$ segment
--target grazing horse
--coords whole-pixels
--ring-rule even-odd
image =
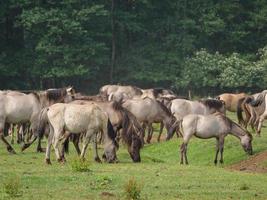
[[[141,161],[140,152],[141,147],[142,149],[143,143],[143,139],[144,131],[140,124],[137,120],[134,115],[124,108],[122,107],[121,102],[110,102],[92,101],[97,105],[105,112],[106,112],[110,120],[112,125],[115,132],[117,132],[117,136],[118,138],[118,133],[121,129],[121,135],[122,139],[126,144],[128,147],[128,151],[134,163],[135,162],[139,162]],[[90,104],[93,102],[91,101],[85,101],[77,100],[70,103],[75,104],[79,104],[83,105],[86,104]]]
[[[248,96],[244,93],[234,94],[229,93],[226,93],[222,94],[216,97],[216,99],[224,101],[225,103],[226,110],[230,111],[231,112],[236,112],[237,110],[237,108],[238,100],[242,98]]]
[[[217,164],[218,153],[220,152],[220,163],[223,163],[223,158],[224,138],[229,134],[233,135],[239,139],[244,150],[246,152],[252,156],[252,136],[249,132],[242,128],[236,123],[231,120],[224,115],[220,113],[215,113],[210,115],[203,115],[191,114],[184,117],[180,127],[183,134],[183,142],[180,148],[181,154],[181,164],[183,164],[185,158],[185,164],[188,164],[187,155],[187,146],[192,136],[194,135],[199,138],[203,139],[216,138],[217,143],[216,148],[216,153],[214,163]],[[171,135],[168,135],[167,140],[171,138]]]
[[[164,104],[154,99],[148,97],[143,99],[142,98],[136,99],[127,100],[123,103],[123,107],[124,107],[134,115],[140,123],[143,123],[144,125],[148,125],[148,130],[147,143],[150,143],[151,137],[152,139],[153,130],[152,123],[163,123],[167,130],[168,132],[175,123],[175,119],[174,117]],[[161,134],[161,133],[159,133],[158,140],[159,142]]]
[[[106,85],[102,87],[101,87],[99,92],[101,96],[103,96],[109,100],[109,101],[113,100],[120,101],[124,99],[132,99],[133,97],[142,95],[142,90],[139,88],[135,86],[130,86],[112,85]]]
[[[104,157],[109,163],[117,161],[116,153],[118,145],[115,139],[116,135],[114,131],[110,121],[106,113],[94,103],[86,104],[82,105],[76,104],[70,104],[58,103],[53,105],[46,109],[46,114],[43,114],[40,123],[47,118],[50,128],[50,132],[46,152],[46,163],[51,165],[50,156],[50,151],[52,143],[55,150],[56,157],[59,162],[65,162],[64,153],[59,149],[60,144],[60,140],[62,140],[66,137],[64,135],[65,131],[75,134],[85,133],[83,141],[83,145],[80,157],[84,160],[85,153],[88,145],[91,140],[93,142],[94,160],[98,162],[102,162],[101,161],[98,155],[97,146],[97,133],[103,133],[104,153],[103,159]]]

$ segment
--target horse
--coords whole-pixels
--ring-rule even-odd
[[[134,115],[124,108],[122,107],[121,102],[110,102],[92,101],[76,100],[70,103],[73,104],[80,104],[82,105],[87,104],[91,104],[92,102],[97,105],[105,112],[106,112],[112,125],[114,130],[117,134],[117,138],[120,130],[121,130],[121,136],[124,143],[126,143],[127,147],[128,147],[128,151],[134,163],[135,162],[141,162],[140,150],[143,146],[143,139],[144,131],[140,124],[137,120]]]
[[[31,93],[27,94],[21,92],[15,91],[4,91],[0,92],[0,139],[4,142],[6,146],[8,151],[15,154],[14,150],[4,137],[4,132],[5,132],[4,128],[6,123],[11,124],[17,124],[31,122],[31,129],[33,133],[36,137],[37,133],[38,119],[39,113],[43,107],[47,106],[55,102],[68,101],[72,100],[73,92],[74,91],[72,87],[67,87],[69,88],[53,89],[43,91],[38,93],[32,91]],[[24,144],[22,147],[22,150],[28,146],[28,144]],[[37,151],[41,151],[40,144],[38,144]]]
[[[129,99],[133,98],[133,97],[142,95],[142,90],[139,88],[135,86],[130,86],[112,85],[106,85],[102,87],[101,87],[99,91],[100,95],[108,99],[109,101],[114,100],[118,101],[122,100],[126,98]]]
[[[136,99],[127,100],[121,105],[125,108],[132,113],[136,117],[138,121],[144,125],[148,125],[148,130],[147,143],[150,143],[151,137],[152,139],[153,130],[152,123],[158,123],[162,122],[168,131],[169,131],[171,127],[175,124],[175,119],[174,117],[164,104],[154,99],[147,97],[143,99],[142,98]],[[158,141],[160,141],[161,132],[160,132],[158,137]]]
[[[47,111],[43,113],[41,118],[40,123],[47,120],[49,124],[49,129],[50,131],[47,146],[45,159],[47,164],[51,164],[50,157],[50,151],[52,143],[55,150],[56,157],[59,162],[65,162],[64,153],[59,149],[60,141],[66,139],[64,135],[65,131],[75,134],[85,133],[83,141],[83,145],[80,157],[82,159],[84,159],[87,147],[90,141],[93,141],[94,161],[101,162],[98,154],[97,147],[97,134],[101,132],[103,134],[104,152],[103,158],[104,158],[110,163],[117,161],[116,152],[119,147],[115,139],[116,135],[114,131],[110,121],[106,113],[94,103],[86,104],[83,105],[75,104],[57,103],[45,109]]]
[[[152,88],[150,89],[141,89],[142,93],[141,98],[147,97],[157,99],[163,97],[167,97],[169,98],[176,97],[175,93],[171,90],[162,88]]]
[[[181,157],[180,164],[183,164],[185,159],[185,164],[188,164],[187,153],[187,146],[190,140],[193,135],[201,139],[209,139],[215,137],[217,142],[216,147],[216,153],[214,163],[216,166],[217,162],[218,154],[220,151],[220,163],[223,163],[224,138],[229,134],[233,135],[239,139],[244,150],[246,152],[252,156],[252,135],[248,131],[244,129],[236,123],[231,120],[224,115],[220,113],[213,113],[215,114],[206,115],[190,114],[183,118],[180,128],[183,133],[183,142],[180,148]],[[171,139],[171,135],[168,135],[167,140]]]
[[[262,125],[264,120],[267,116],[267,98],[266,93],[267,95],[267,90],[265,90],[258,94],[256,98],[252,99],[249,103],[253,108],[257,108],[258,106],[257,113],[260,116],[257,118],[258,122],[257,130],[256,130],[258,135],[260,135]]]
[[[173,100],[172,100],[169,106],[172,114],[175,116],[178,121],[182,120],[186,115],[191,114],[200,114],[204,115],[211,114],[216,112],[220,112],[224,114],[225,114],[225,109],[224,102],[214,99],[208,99],[196,101],[192,101],[184,99],[175,99]]]
[[[237,110],[237,106],[238,100],[242,98],[248,96],[244,93],[234,94],[228,93],[224,93],[216,97],[216,99],[221,100],[225,102],[225,106],[226,110],[230,111],[231,112],[236,112]]]
[[[263,113],[265,107],[265,103],[262,104],[258,106],[254,107],[249,103],[253,101],[253,100],[257,98],[257,96],[261,93],[257,93],[250,96],[242,97],[244,98],[239,99],[237,106],[237,113],[238,123],[244,127],[245,127],[246,129],[249,124],[254,131],[257,125],[259,120],[259,116]],[[245,114],[245,119],[244,119],[242,114],[243,110]],[[259,133],[256,134],[259,135]]]

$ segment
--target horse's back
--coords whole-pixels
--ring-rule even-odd
[[[0,105],[0,111],[2,115],[6,120],[7,122],[14,123],[26,122],[29,121],[33,114],[37,114],[39,110],[39,105],[37,101],[33,96],[15,92],[11,94],[7,95],[0,95]]]

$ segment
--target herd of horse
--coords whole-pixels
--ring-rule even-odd
[[[71,87],[52,89],[41,91],[14,91],[8,90],[0,91],[0,138],[10,153],[16,153],[6,138],[9,134],[13,135],[17,131],[17,142],[21,144],[21,151],[25,150],[37,140],[37,151],[41,152],[45,151],[45,160],[47,164],[51,164],[50,156],[51,146],[53,146],[58,162],[66,162],[65,153],[68,149],[69,142],[72,141],[77,152],[81,159],[84,159],[88,144],[92,142],[95,162],[101,162],[97,146],[100,142],[104,148],[102,159],[110,163],[119,161],[116,154],[119,147],[120,140],[126,144],[128,152],[133,162],[141,162],[140,150],[146,143],[150,143],[154,132],[153,123],[160,123],[160,130],[157,140],[160,141],[164,126],[167,131],[166,140],[170,140],[175,133],[184,140],[180,148],[181,158],[181,164],[188,164],[187,153],[187,146],[192,136],[204,139],[216,138],[216,153],[214,163],[217,164],[218,156],[220,152],[220,163],[223,163],[224,138],[229,134],[238,138],[245,152],[252,155],[252,136],[247,130],[248,125],[254,128],[259,136],[263,121],[267,115],[267,90],[250,96],[244,93],[236,94],[223,94],[211,99],[205,99],[194,101],[189,100],[185,97],[178,96],[171,90],[161,88],[143,89],[134,86],[106,85],[101,87],[98,94],[94,96],[87,96],[77,92]],[[226,116],[226,111],[237,112],[238,124]],[[41,142],[44,136],[48,137],[46,149],[41,147]],[[80,143],[82,143],[82,148],[80,151]],[[145,131],[147,136],[145,141]]]

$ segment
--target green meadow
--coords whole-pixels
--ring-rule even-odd
[[[13,145],[17,151],[17,155],[9,155],[1,142],[0,151],[0,199],[58,199],[128,199],[125,190],[126,185],[129,181],[134,179],[140,189],[139,198],[142,199],[257,199],[267,199],[267,174],[249,173],[228,170],[227,166],[248,158],[241,146],[236,138],[230,135],[226,137],[224,155],[224,165],[214,166],[213,162],[215,153],[215,139],[208,140],[192,139],[189,144],[188,149],[189,166],[179,164],[179,147],[182,139],[174,137],[171,141],[165,142],[162,137],[162,142],[145,145],[141,152],[142,163],[132,163],[124,145],[121,145],[117,155],[120,162],[116,164],[111,164],[103,163],[99,164],[92,161],[92,148],[88,149],[86,156],[87,160],[86,165],[84,170],[77,170],[77,155],[72,144],[70,144],[70,154],[66,156],[67,163],[63,165],[56,162],[54,152],[51,153],[52,161],[52,166],[46,165],[44,161],[44,154],[35,152],[35,146],[21,153],[18,144]],[[262,133],[262,137],[254,137],[253,142],[253,148],[255,154],[267,150],[267,128],[263,128]],[[262,165],[267,166],[267,161],[263,161]],[[231,118],[235,119],[235,115],[231,114]],[[44,140],[43,147],[46,144]]]

